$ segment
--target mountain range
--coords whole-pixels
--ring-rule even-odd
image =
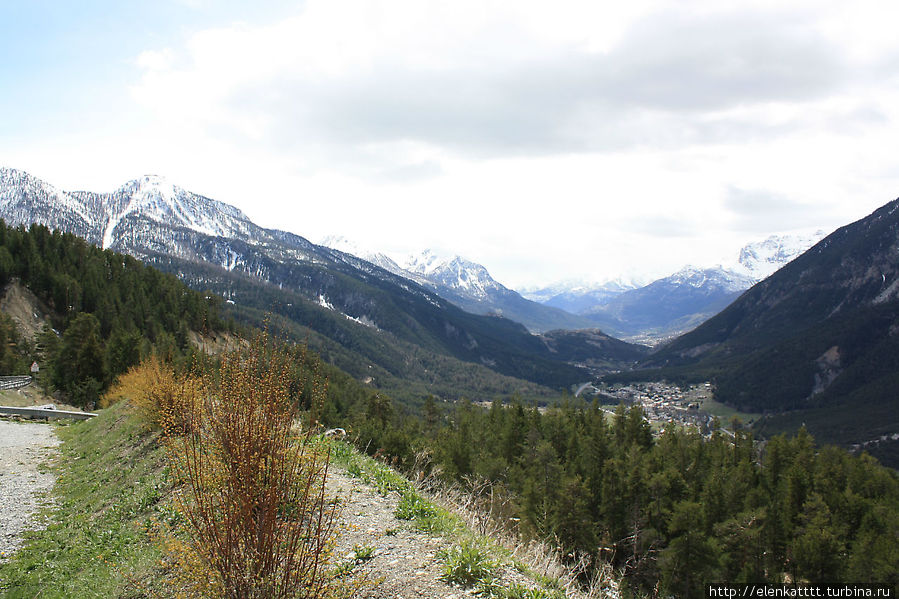
[[[590,377],[584,363],[631,364],[645,354],[645,348],[620,342],[601,347],[592,344],[596,354],[574,364],[562,359],[568,339],[548,341],[508,318],[470,314],[409,278],[397,276],[385,268],[337,250],[317,245],[293,233],[258,227],[236,208],[177,187],[152,174],[129,182],[112,193],[66,192],[21,171],[0,168],[0,215],[10,224],[27,226],[34,222],[82,237],[92,244],[131,254],[164,270],[175,273],[193,287],[225,296],[240,317],[262,321],[265,311],[283,317],[298,334],[310,336],[310,342],[345,370],[376,385],[415,379],[421,391],[445,394],[535,392],[533,386],[522,385],[522,380],[555,388],[567,387]]]
[[[396,261],[383,253],[364,249],[343,237],[334,235],[325,237],[320,244],[356,256],[381,267],[399,276],[412,280],[465,310],[475,314],[501,316],[522,324],[532,332],[539,333],[556,329],[596,329],[596,323],[585,317],[576,315],[559,308],[543,305],[525,298],[495,280],[484,266],[457,255],[443,256],[429,249]]]
[[[750,243],[743,247],[732,264],[707,268],[685,267],[669,276],[644,284],[630,280],[615,280],[597,285],[565,283],[529,289],[523,295],[546,305],[559,308],[589,319],[592,325],[620,338],[634,342],[656,345],[694,328],[723,309],[754,284],[765,278],[801,254],[824,236],[823,230],[810,235],[773,235],[762,241]]]
[[[525,289],[520,293],[504,286],[492,277],[484,266],[457,255],[441,255],[429,249],[400,258],[363,248],[342,236],[334,235],[324,238],[320,244],[356,256],[419,284],[469,312],[477,314],[500,315],[523,324],[530,330],[538,333],[556,329],[600,329],[606,333],[631,342],[649,345],[658,345],[694,328],[719,312],[754,284],[768,276],[810,247],[824,236],[823,230],[810,235],[773,235],[764,240],[746,244],[731,265],[700,269],[688,266],[669,276],[653,281],[620,278],[599,284],[587,284],[575,281]]]
[[[486,270],[461,259],[441,260],[428,255],[400,264],[377,264],[286,232],[258,227],[236,208],[187,191],[151,175],[129,182],[112,193],[66,192],[17,170],[0,169],[0,217],[17,226],[38,223],[82,237],[91,243],[129,253],[178,276],[192,287],[225,297],[232,316],[254,324],[267,322],[299,338],[305,337],[325,358],[370,385],[406,395],[412,402],[430,392],[449,398],[518,394],[542,398],[603,373],[607,380],[667,378],[676,381],[712,381],[716,399],[744,411],[765,413],[757,425],[764,436],[806,425],[819,440],[866,448],[887,463],[899,464],[899,279],[899,200],[891,202],[867,217],[837,230],[756,284],[752,281],[794,256],[805,242],[773,239],[740,252],[740,269],[687,269],[647,286],[620,291],[602,310],[581,315],[635,320],[641,313],[646,327],[654,314],[622,299],[646,294],[670,309],[669,320],[690,303],[690,289],[710,303],[740,295],[718,314],[654,352],[616,339],[601,330],[551,331],[536,336],[510,318],[469,313],[432,291],[438,284],[475,295],[499,290]]]
[[[842,227],[750,289],[720,313],[648,357],[641,366],[655,369],[631,373],[638,378],[652,376],[686,380],[713,380],[716,399],[744,411],[768,414],[757,426],[765,434],[794,430],[805,424],[818,440],[866,448],[888,463],[899,464],[899,322],[899,199],[856,222]]]

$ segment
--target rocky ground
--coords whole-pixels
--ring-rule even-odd
[[[49,494],[55,481],[55,476],[50,469],[42,466],[55,458],[58,440],[51,425],[43,423],[19,422],[0,419],[0,561],[4,559],[19,547],[23,531],[41,526],[36,517],[38,509],[50,501]]]
[[[437,551],[449,545],[447,541],[415,530],[406,522],[397,519],[394,514],[399,498],[396,493],[381,497],[376,489],[333,468],[328,479],[328,493],[337,494],[342,500],[337,551],[338,561],[351,562],[375,585],[360,592],[359,599],[406,599],[463,597],[465,593],[441,581]],[[356,559],[357,554],[368,555],[372,556],[367,559]]]
[[[398,519],[394,515],[400,499],[398,492],[381,494],[377,488],[334,467],[329,474],[327,486],[329,494],[335,494],[342,499],[336,553],[338,563],[354,563],[354,570],[364,575],[368,584],[354,596],[360,599],[458,599],[477,596],[475,588],[462,588],[442,581],[442,562],[439,552],[451,546],[453,541],[417,530],[411,522]],[[505,586],[517,584],[532,588],[533,583],[508,564],[504,564],[496,573]],[[359,554],[370,557],[359,559]]]

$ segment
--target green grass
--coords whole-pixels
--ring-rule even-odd
[[[442,577],[445,581],[463,586],[467,588],[476,586],[489,588],[495,585],[494,580],[500,565],[492,556],[491,552],[485,547],[470,541],[464,541],[460,544],[452,546],[438,553],[438,557],[443,561],[442,572]]]
[[[709,398],[701,400],[701,409],[705,412],[719,419],[722,425],[729,427],[731,421],[735,416],[746,426],[750,425],[762,416],[758,413],[749,413],[741,412],[729,406]]]
[[[62,441],[60,463],[56,467],[59,477],[53,492],[57,506],[49,513],[50,522],[45,530],[28,533],[24,547],[7,563],[0,565],[0,594],[5,598],[104,598],[145,596],[144,589],[159,590],[162,584],[157,567],[161,555],[147,534],[152,522],[170,518],[172,512],[162,504],[168,485],[164,473],[165,456],[157,441],[157,435],[147,432],[140,421],[124,403],[103,411],[96,419],[56,428]]]

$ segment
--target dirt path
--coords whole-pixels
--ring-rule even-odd
[[[338,560],[342,562],[352,561],[357,553],[354,549],[372,552],[371,559],[357,560],[356,568],[365,573],[370,580],[382,582],[372,588],[363,590],[358,599],[419,599],[423,598],[450,599],[470,596],[464,591],[440,581],[440,564],[436,556],[437,551],[448,546],[448,542],[413,529],[407,521],[398,520],[394,515],[398,500],[397,493],[392,493],[385,497],[378,494],[375,488],[347,475],[335,468],[328,475],[328,491],[339,495],[343,503],[337,549]]]
[[[56,448],[59,443],[52,426],[47,424],[19,422],[0,420],[0,562],[4,560],[20,546],[22,531],[35,528],[38,524],[35,519],[36,511],[49,501],[49,493],[55,481],[55,475],[40,466],[56,456]]]

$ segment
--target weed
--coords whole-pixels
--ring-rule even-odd
[[[355,544],[353,550],[354,554],[354,558],[357,563],[368,561],[374,557],[375,549],[374,547],[367,545],[361,545]]]
[[[565,599],[564,593],[558,590],[554,590],[550,591],[538,588],[530,588],[517,584],[505,589],[501,592],[502,599]]]
[[[458,584],[465,587],[488,584],[495,578],[498,565],[491,557],[488,551],[483,547],[464,540],[461,545],[455,545],[438,553],[438,557],[444,561],[441,578],[448,582]]]
[[[402,520],[414,520],[427,518],[436,515],[437,510],[433,505],[425,500],[417,493],[410,488],[402,497],[395,511],[395,517]]]

